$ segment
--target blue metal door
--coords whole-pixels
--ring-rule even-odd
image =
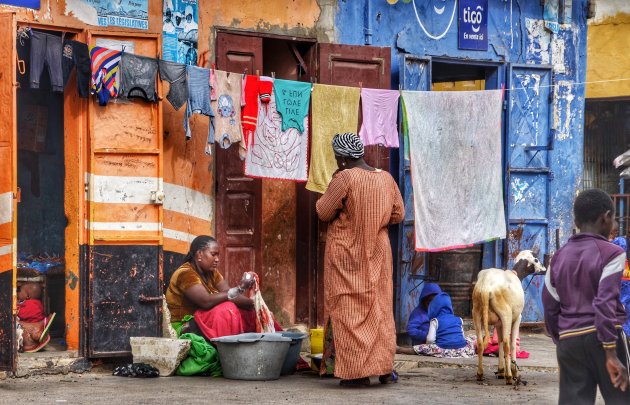
[[[553,135],[551,121],[553,90],[551,86],[553,81],[552,72],[550,66],[528,65],[511,65],[508,71],[508,124],[506,148],[506,166],[507,179],[506,184],[508,228],[507,253],[508,268],[512,268],[514,259],[521,250],[530,249],[539,250],[538,256],[541,261],[548,250],[550,237],[548,217],[549,211],[549,183],[552,179],[552,174],[549,168],[549,155],[553,147]],[[536,322],[544,320],[541,297],[543,285],[543,277],[537,276],[532,280],[530,276],[523,281],[523,286],[526,290],[526,301],[522,322]]]
[[[395,290],[396,296],[396,318],[397,332],[401,333],[406,332],[409,315],[418,303],[418,299],[423,287],[423,282],[425,275],[426,253],[415,252],[414,214],[409,152],[409,143],[405,126],[401,125],[401,139],[399,151],[400,156],[399,175],[399,182],[405,205],[405,217],[399,228],[399,238],[398,271]],[[400,65],[400,85],[403,90],[420,90],[427,91],[431,89],[431,59],[416,57],[409,55],[402,55]]]

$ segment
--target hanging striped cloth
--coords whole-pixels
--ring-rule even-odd
[[[97,95],[99,101],[99,105],[104,106],[108,103],[110,97],[117,97],[118,93],[117,73],[122,52],[101,47],[93,46],[90,49],[90,54],[92,74],[92,80],[91,93]]]

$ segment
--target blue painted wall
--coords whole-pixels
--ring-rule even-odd
[[[549,65],[551,69],[551,102],[549,106],[548,137],[553,140],[553,150],[542,152],[533,160],[544,159],[539,166],[547,168],[545,191],[536,191],[541,185],[517,183],[508,184],[508,216],[537,215],[547,215],[542,227],[529,227],[530,232],[512,233],[508,241],[509,251],[509,263],[518,250],[540,245],[542,253],[556,251],[556,228],[560,234],[559,243],[564,244],[573,231],[572,201],[581,183],[583,160],[584,85],[575,84],[585,82],[586,64],[586,0],[573,0],[570,23],[561,25],[558,33],[552,33],[544,27],[543,7],[538,0],[489,0],[488,34],[489,44],[487,51],[458,50],[457,0],[414,0],[407,2],[400,0],[393,5],[384,0],[339,0],[335,22],[336,42],[344,44],[390,46],[392,51],[392,88],[398,88],[401,54],[497,62],[502,64],[499,70],[500,82],[526,80],[527,69],[510,74],[509,64]],[[542,321],[542,305],[540,301],[541,280],[535,280],[527,293],[526,309],[523,314],[524,321]],[[506,160],[510,161],[511,153],[523,145],[516,144],[520,138],[516,116],[507,112],[505,118]],[[398,284],[399,294],[406,295],[405,288],[418,287],[398,304],[398,331],[405,330],[407,313],[405,299],[411,300],[418,295],[423,286]],[[512,108],[520,97],[513,89],[513,95],[507,98]],[[492,256],[484,252],[484,266]],[[539,139],[529,145],[548,143]],[[540,119],[532,115],[529,119],[534,123]],[[540,198],[540,193],[546,193],[546,202]],[[402,284],[408,282],[403,274]]]

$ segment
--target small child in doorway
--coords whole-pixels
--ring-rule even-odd
[[[621,337],[621,326],[627,317],[620,301],[620,284],[626,258],[625,250],[607,241],[614,224],[614,205],[609,195],[597,188],[580,192],[574,203],[574,213],[575,223],[580,232],[570,238],[568,242],[555,253],[546,275],[543,297],[545,324],[555,344],[560,372],[560,384],[559,404],[594,404],[598,386],[606,404],[630,404],[630,395],[625,348],[626,343]]]
[[[18,284],[17,295],[18,301],[17,305],[18,309],[17,334],[18,340],[18,349],[23,352],[36,352],[40,350],[48,344],[50,340],[49,329],[55,317],[55,312],[45,317],[44,307],[40,299],[42,293],[41,284],[33,282],[26,282]]]

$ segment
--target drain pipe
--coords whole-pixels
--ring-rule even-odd
[[[365,0],[364,5],[364,45],[372,45],[372,40],[371,17],[371,0]]]

